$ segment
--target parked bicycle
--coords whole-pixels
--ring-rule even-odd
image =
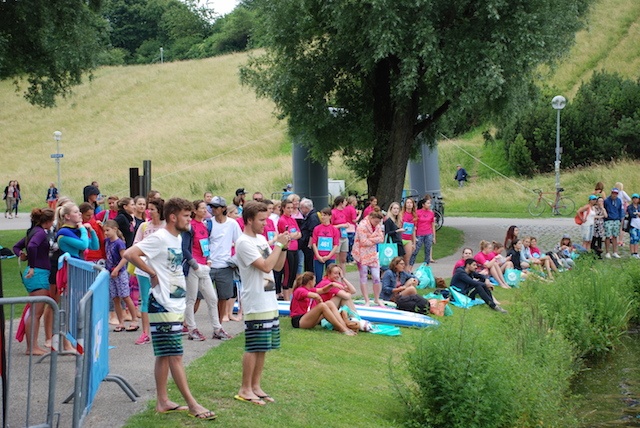
[[[552,215],[569,216],[575,211],[575,203],[571,198],[561,195],[565,188],[559,188],[554,192],[544,192],[540,189],[535,189],[532,191],[538,194],[531,201],[528,206],[528,210],[531,215],[537,217],[543,214],[548,205],[552,211]],[[543,195],[556,195],[553,200]]]
[[[436,226],[436,230],[440,230],[443,225],[444,221],[444,202],[442,197],[434,194],[432,196],[432,203],[431,208],[434,212]],[[424,200],[421,195],[415,194],[408,194],[401,199],[401,205],[404,205],[404,200],[408,198],[412,198],[416,203],[419,210],[424,202]]]

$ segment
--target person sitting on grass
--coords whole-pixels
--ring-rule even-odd
[[[526,268],[523,266],[521,252],[523,248],[522,241],[516,238],[512,242],[512,247],[507,253],[513,265],[513,269],[517,270],[522,271],[521,278],[525,278],[527,273]]]
[[[526,237],[522,239],[521,260],[521,264],[527,263],[529,267],[533,267],[538,266],[546,272],[548,278],[552,280],[553,278],[552,270],[551,266],[551,262],[548,256],[540,257],[537,258],[533,256],[530,246],[530,237]]]
[[[512,267],[512,262],[505,262],[501,267],[498,262],[494,260],[495,256],[492,245],[489,241],[482,240],[480,243],[480,250],[474,257],[480,269],[480,274],[493,277],[502,288],[510,288],[506,283],[503,276],[505,270]]]
[[[473,249],[468,247],[464,247],[462,251],[462,257],[455,263],[453,268],[452,275],[456,273],[454,272],[459,268],[464,266],[466,259],[473,258]]]
[[[575,263],[572,256],[574,252],[574,248],[569,234],[564,234],[558,245],[554,249],[554,251],[558,257],[558,259],[563,268],[567,269],[571,269],[575,267]]]
[[[418,294],[416,288],[419,282],[415,276],[405,271],[405,262],[403,257],[395,257],[390,263],[389,268],[382,277],[382,290],[380,296],[382,300],[389,300],[396,303],[397,309],[405,311],[429,314],[429,303],[424,297]]]
[[[491,309],[501,313],[508,313],[495,300],[491,292],[493,286],[487,277],[476,272],[478,264],[474,259],[470,258],[465,261],[464,267],[458,268],[451,280],[450,286],[455,287],[463,294],[474,300],[478,295]]]
[[[356,288],[344,277],[344,273],[339,265],[333,263],[328,266],[326,270],[325,275],[315,288],[319,289],[331,285],[327,292],[321,294],[323,301],[332,301],[338,309],[339,308],[346,304],[353,312],[357,312],[351,297],[356,293]]]
[[[331,283],[321,288],[315,288],[315,275],[311,272],[305,272],[296,278],[293,288],[293,293],[290,306],[290,315],[293,328],[312,329],[319,324],[323,318],[333,325],[334,329],[346,335],[352,336],[357,334],[347,327],[338,310],[335,304],[330,300],[326,302],[322,300],[321,294],[326,293],[332,287]]]

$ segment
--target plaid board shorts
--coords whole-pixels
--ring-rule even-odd
[[[150,331],[154,352],[154,356],[158,357],[171,356],[179,356],[183,355],[182,333],[182,326],[184,314],[171,312],[167,311],[161,304],[157,302],[152,294],[149,297],[149,311]]]
[[[280,348],[280,328],[278,315],[276,310],[275,316],[273,312],[258,314],[245,314],[245,352],[265,352]]]

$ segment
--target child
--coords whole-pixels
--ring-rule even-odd
[[[344,322],[335,305],[332,301],[323,302],[320,294],[325,293],[334,285],[331,283],[320,289],[315,288],[314,274],[310,272],[305,272],[296,278],[293,288],[293,295],[291,300],[290,311],[291,323],[294,328],[312,329],[324,318],[333,325],[334,329],[341,332],[346,335],[351,336],[357,334],[349,329]]]
[[[335,262],[335,256],[339,249],[340,241],[340,233],[338,229],[331,225],[332,210],[327,207],[321,210],[321,224],[317,226],[313,229],[312,240],[312,245],[314,256],[314,271],[317,281],[321,280],[326,266],[327,267]]]
[[[317,288],[324,288],[328,285],[332,286],[325,292],[320,294],[324,302],[330,300],[339,308],[346,304],[352,311],[356,312],[352,297],[356,292],[355,287],[345,278],[342,270],[339,265],[333,263],[327,267],[324,278],[319,282]]]
[[[123,321],[123,312],[121,304],[121,299],[123,299],[128,308],[132,318],[130,326],[126,331],[137,331],[139,327],[137,320],[135,307],[130,296],[129,280],[127,272],[125,268],[127,261],[123,257],[125,249],[125,245],[122,234],[119,229],[118,223],[113,220],[106,220],[104,230],[105,235],[106,267],[111,273],[109,288],[110,294],[110,298],[113,299],[115,309],[118,320],[118,325],[114,328],[113,332],[120,332],[125,331]]]

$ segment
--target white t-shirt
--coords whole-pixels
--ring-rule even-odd
[[[275,290],[275,284],[273,272],[265,273],[251,265],[253,262],[260,258],[266,259],[270,256],[271,250],[266,239],[262,234],[255,237],[251,237],[243,233],[236,241],[236,256],[242,284],[242,288],[240,297],[244,314],[248,314],[275,311],[279,310]]]
[[[212,262],[211,268],[223,268],[228,267],[232,259],[232,249],[235,243],[242,233],[240,227],[234,219],[227,217],[224,223],[219,223],[213,218],[211,219],[212,227],[211,233],[209,237],[209,247],[210,253],[209,258]]]
[[[158,277],[159,284],[151,289],[154,297],[167,311],[175,313],[184,313],[186,305],[185,299],[186,293],[186,285],[182,265],[183,256],[182,249],[182,239],[180,235],[175,236],[165,229],[160,229],[147,237],[135,245],[146,255],[147,259],[146,263],[153,268]]]

